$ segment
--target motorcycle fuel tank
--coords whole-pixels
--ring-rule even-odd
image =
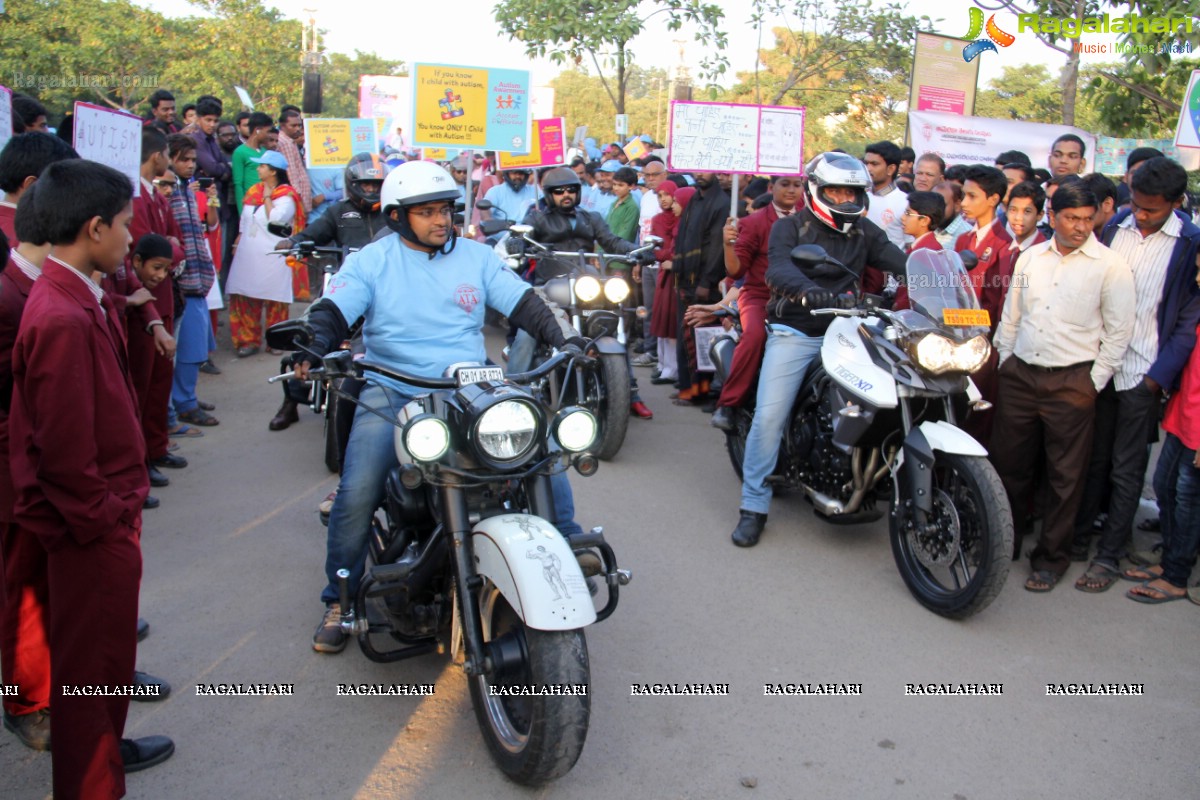
[[[860,320],[852,317],[836,317],[825,333],[821,351],[822,362],[828,375],[849,394],[862,400],[877,408],[895,408],[898,403],[895,379],[892,374],[875,363],[858,331]]]

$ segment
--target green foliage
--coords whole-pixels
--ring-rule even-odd
[[[1135,138],[1173,138],[1179,114],[1178,104],[1182,101],[1192,71],[1200,68],[1200,60],[1188,60],[1173,59],[1161,74],[1152,73],[1139,63],[1104,65],[1082,86],[1082,95],[1097,109],[1100,127],[1107,135]],[[1158,102],[1148,97],[1147,93],[1158,96],[1167,102]],[[1130,86],[1140,87],[1141,91],[1130,90]]]
[[[273,115],[287,102],[299,104],[302,83],[301,56],[301,23],[256,0],[191,0],[202,16],[170,19],[124,0],[7,0],[5,14],[0,17],[0,83],[38,98],[50,110],[53,122],[80,100],[147,113],[147,97],[160,87],[174,92],[179,106],[204,93],[222,98],[229,117],[242,106],[232,87],[239,85],[248,90],[257,107]],[[335,53],[324,70],[327,115],[354,116],[357,112],[357,87],[359,74],[399,74],[404,64],[357,52],[353,58]]]
[[[565,117],[568,135],[579,125],[588,125],[588,135],[600,142],[614,139],[614,110],[600,79],[579,68],[559,73],[549,84],[555,89],[555,115]],[[635,65],[629,72],[626,112],[630,117],[630,134],[648,133],[660,142],[665,140],[669,116],[668,78],[665,69],[643,69]]]
[[[529,57],[547,57],[557,64],[581,67],[586,56],[591,61],[616,113],[625,113],[630,65],[634,62],[635,54],[629,47],[631,41],[646,30],[648,21],[660,13],[665,15],[666,31],[678,31],[685,24],[696,26],[695,40],[711,55],[704,59],[701,78],[714,80],[727,69],[727,37],[719,28],[724,16],[721,6],[692,0],[540,0],[503,0],[493,9],[501,32],[522,43]],[[616,72],[610,79],[605,72]]]

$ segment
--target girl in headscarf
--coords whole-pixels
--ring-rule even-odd
[[[680,189],[672,181],[664,180],[657,189],[662,212],[651,219],[651,234],[662,238],[663,242],[654,253],[660,265],[651,315],[651,332],[657,339],[657,352],[659,360],[659,372],[651,381],[657,384],[674,383],[678,376],[676,351],[677,303],[671,262],[680,215],[696,191],[691,187]]]

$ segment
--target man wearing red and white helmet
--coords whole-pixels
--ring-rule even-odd
[[[883,230],[865,217],[870,179],[862,161],[843,153],[831,152],[818,155],[806,166],[805,207],[797,213],[776,220],[769,237],[766,282],[772,294],[767,307],[768,335],[759,378],[755,412],[743,459],[743,486],[739,521],[731,536],[736,546],[755,546],[766,523],[772,491],[766,480],[774,469],[787,416],[811,362],[818,356],[830,316],[813,316],[811,310],[854,303],[850,292],[859,287],[866,266],[903,276],[907,256],[889,240]],[[793,264],[790,254],[800,244],[818,245],[848,270],[828,265],[808,269]]]

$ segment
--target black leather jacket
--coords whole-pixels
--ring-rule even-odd
[[[556,210],[543,210],[531,207],[522,223],[533,227],[530,236],[533,240],[559,251],[577,251],[594,252],[597,245],[606,252],[624,255],[636,249],[637,245],[615,235],[600,215],[594,212],[577,208],[573,214],[563,214]],[[540,285],[553,278],[568,274],[574,265],[564,260],[545,258],[538,258],[534,276],[534,285]]]
[[[387,228],[383,212],[378,210],[365,212],[350,200],[342,200],[334,205],[320,217],[308,225],[301,231],[290,238],[292,242],[312,241],[319,246],[334,244],[346,249],[361,249],[371,242],[379,231]]]

